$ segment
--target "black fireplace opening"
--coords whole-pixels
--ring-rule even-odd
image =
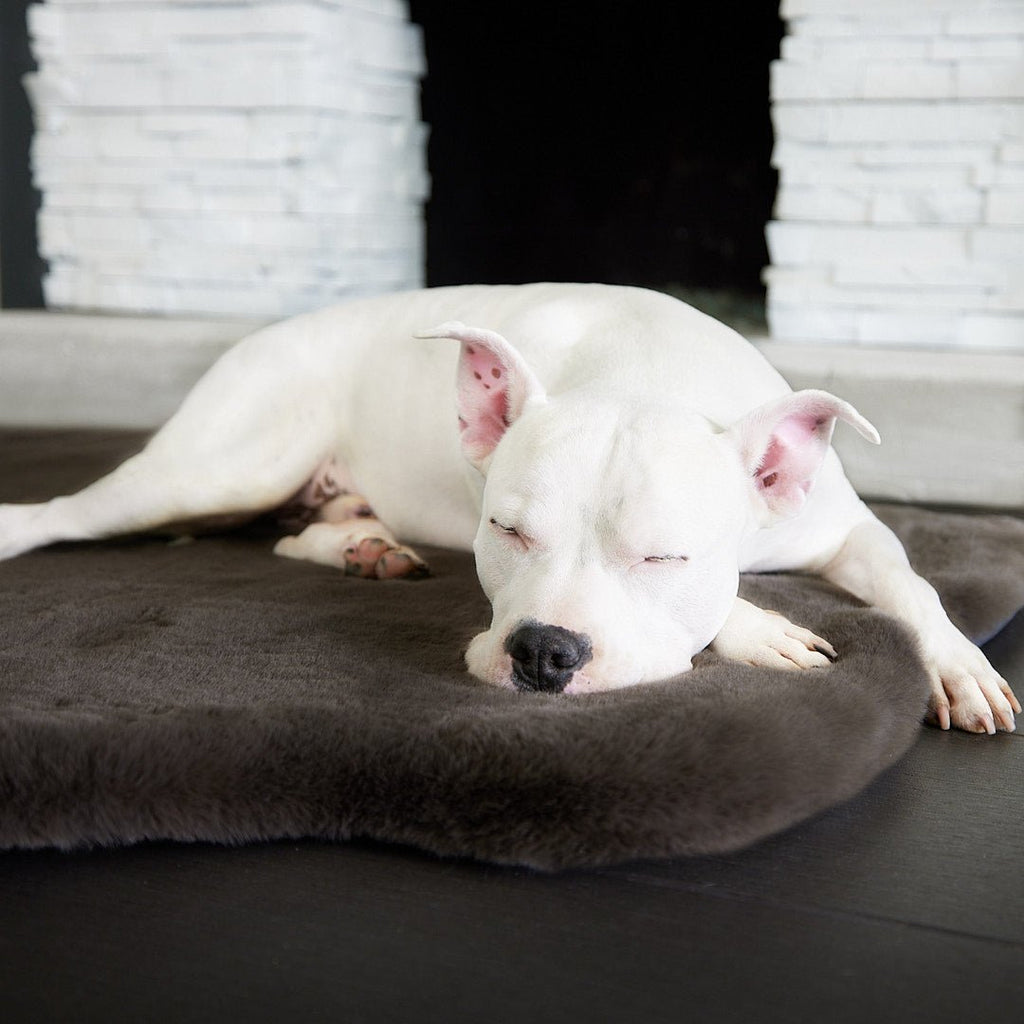
[[[429,284],[578,280],[729,292],[757,303],[764,300],[760,274],[768,259],[763,229],[770,216],[778,179],[772,169],[768,74],[784,31],[776,5],[733,0],[644,4],[522,0],[509,4],[411,0],[412,19],[423,26],[428,64],[422,99],[424,119],[430,126],[429,163],[434,186],[427,210]]]

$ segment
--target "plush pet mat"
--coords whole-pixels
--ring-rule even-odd
[[[516,694],[482,685],[464,673],[460,651],[489,615],[468,554],[425,550],[436,575],[421,582],[363,582],[325,568],[272,557],[270,535],[251,531],[175,545],[156,539],[59,546],[0,565],[0,848],[118,844],[156,838],[239,842],[281,837],[376,837],[451,855],[551,868],[737,849],[850,797],[908,750],[919,730],[926,699],[924,671],[908,636],[895,623],[814,579],[767,575],[743,580],[743,595],[823,634],[842,652],[834,667],[802,675],[757,670],[702,655],[693,672],[673,682],[587,697]],[[951,613],[975,637],[986,639],[1024,603],[1024,523],[1007,517],[967,517],[890,506],[880,511],[906,541],[913,561],[939,588]],[[0,499],[38,499],[82,485],[138,446],[138,437],[102,434],[9,432],[0,436]]]

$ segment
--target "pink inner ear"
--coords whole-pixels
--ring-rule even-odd
[[[804,414],[797,414],[782,420],[775,429],[755,474],[760,489],[783,502],[796,499],[802,502],[802,496],[809,492],[827,447],[827,442],[820,431],[828,422],[828,418]]]
[[[498,357],[487,346],[464,342],[462,349],[462,361],[459,386],[461,414],[458,420],[464,444],[483,453],[492,450],[508,427],[508,372]]]

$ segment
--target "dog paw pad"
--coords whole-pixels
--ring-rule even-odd
[[[393,548],[383,553],[376,563],[375,575],[380,579],[395,579],[399,578],[414,579],[421,578],[429,575],[429,567],[409,549],[403,548]]]

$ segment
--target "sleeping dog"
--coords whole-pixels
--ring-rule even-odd
[[[823,669],[837,655],[826,639],[737,597],[740,572],[787,570],[816,573],[908,624],[917,636],[932,680],[930,716],[941,726],[989,733],[1012,729],[1021,705],[981,652],[950,623],[933,589],[913,572],[898,541],[854,494],[829,443],[837,419],[877,444],[877,432],[851,405],[821,390],[793,392],[752,346],[728,328],[671,297],[640,289],[595,285],[540,285],[433,289],[357,301],[273,325],[243,340],[218,361],[141,453],[77,494],[36,505],[0,505],[0,557],[10,557],[40,545],[191,524],[228,523],[275,509],[302,529],[279,542],[277,553],[338,566],[351,574],[388,578],[424,573],[416,542],[474,549],[480,581],[493,607],[492,625],[472,641],[466,657],[470,672],[489,683],[525,690],[584,693],[674,677],[707,645],[726,658],[791,670]]]

